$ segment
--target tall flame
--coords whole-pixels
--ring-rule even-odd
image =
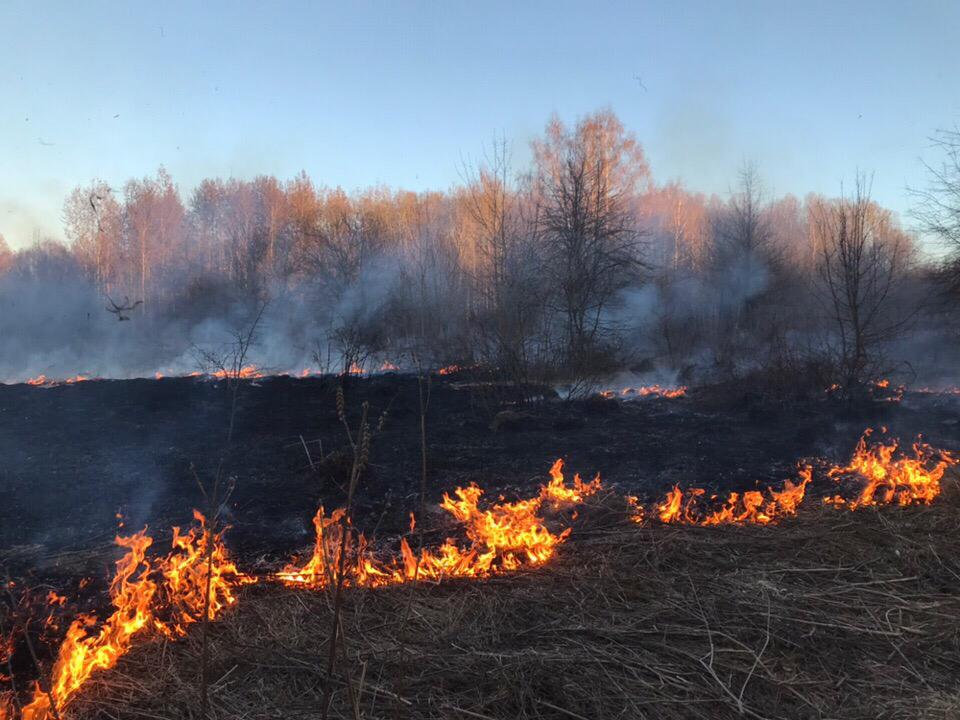
[[[194,512],[198,525],[183,534],[175,527],[172,551],[165,557],[153,560],[146,555],[154,540],[144,530],[129,537],[116,537],[116,543],[127,551],[116,563],[117,569],[110,586],[110,595],[114,610],[104,622],[91,615],[81,615],[71,623],[54,663],[48,688],[36,687],[33,698],[22,710],[22,720],[44,720],[61,713],[76,693],[93,674],[113,667],[121,656],[127,653],[136,638],[154,633],[168,637],[184,636],[188,625],[202,618],[205,605],[212,620],[225,607],[235,602],[235,587],[254,581],[238,572],[229,558],[220,533],[210,532],[202,513]],[[13,714],[10,710],[0,707],[0,720],[5,720]],[[209,602],[204,601],[209,586]]]

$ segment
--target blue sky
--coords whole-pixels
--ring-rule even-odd
[[[519,165],[528,158],[527,144],[554,112],[569,122],[597,108],[611,107],[644,144],[656,180],[681,179],[690,189],[724,194],[746,158],[757,162],[770,193],[836,192],[858,169],[874,173],[874,198],[903,215],[912,204],[905,187],[925,182],[921,158],[935,160],[927,139],[936,129],[960,123],[960,2],[745,2],[517,3],[477,2],[394,3],[198,2],[4,2],[0,7],[0,231],[15,248],[29,243],[36,233],[61,236],[61,205],[70,188],[98,176],[119,187],[128,177],[148,175],[163,163],[185,193],[203,176],[293,175],[304,169],[316,182],[353,189],[379,183],[412,189],[444,189],[459,181],[461,162],[477,156],[495,135],[507,135]]]

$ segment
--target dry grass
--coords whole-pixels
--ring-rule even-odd
[[[342,619],[350,653],[339,664],[331,717],[354,717],[343,672],[348,671],[364,718],[474,718],[956,718],[960,716],[960,504],[955,490],[942,503],[929,507],[848,513],[813,508],[778,528],[643,528],[623,522],[624,511],[612,497],[586,513],[555,561],[540,570],[479,582],[421,583],[411,600],[408,588],[348,591]],[[329,595],[261,586],[248,589],[236,611],[210,628],[210,715],[219,718],[290,718],[320,715],[333,609]],[[70,718],[165,718],[198,716],[199,637],[184,642],[146,644],[98,679],[69,708]]]

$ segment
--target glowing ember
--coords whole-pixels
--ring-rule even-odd
[[[912,454],[902,451],[896,439],[886,443],[881,441],[868,446],[867,442],[874,432],[869,428],[861,438],[849,463],[844,467],[835,466],[827,474],[836,479],[854,476],[865,483],[856,498],[846,499],[839,495],[827,499],[826,502],[854,510],[861,507],[885,504],[909,505],[930,503],[941,493],[941,481],[947,469],[957,465],[958,459],[954,454],[936,449],[918,439],[912,446]]]

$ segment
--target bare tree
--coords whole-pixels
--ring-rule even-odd
[[[839,381],[848,395],[883,371],[881,347],[883,343],[896,337],[905,327],[909,314],[893,306],[894,296],[907,265],[910,247],[906,236],[894,226],[890,214],[871,202],[867,181],[861,176],[857,180],[853,196],[819,203],[812,208],[812,222],[820,253],[818,269],[822,285],[822,294],[835,335],[835,342],[831,343]]]
[[[632,206],[639,184],[648,180],[649,172],[641,147],[610,111],[583,118],[573,130],[568,130],[555,118],[548,127],[545,140],[534,145],[537,166],[538,188],[542,204],[540,217],[558,309],[562,317],[566,353],[570,368],[579,373],[594,365],[598,344],[604,332],[604,315],[619,291],[627,285],[641,266],[638,249],[639,235]]]
[[[951,251],[951,257],[946,267],[950,289],[955,293],[960,293],[960,127],[952,130],[939,131],[933,138],[934,145],[944,156],[939,165],[926,165],[930,178],[927,188],[912,191],[920,202],[913,214],[925,230],[942,241]]]

